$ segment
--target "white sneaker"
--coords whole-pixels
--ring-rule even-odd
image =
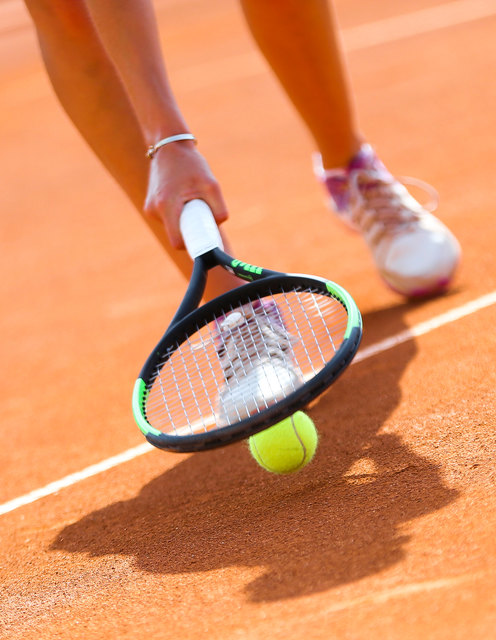
[[[219,396],[217,424],[223,426],[237,422],[263,410],[288,395],[301,385],[303,381],[296,368],[292,353],[292,343],[294,339],[285,328],[277,307],[273,302],[246,304],[238,310],[232,312],[219,322],[219,329],[217,350],[224,373],[225,381]]]
[[[397,292],[409,297],[429,296],[444,291],[451,281],[460,258],[460,244],[446,226],[413,198],[404,186],[390,174],[378,158],[370,145],[365,144],[345,169],[327,170],[323,168],[320,156],[315,156],[314,169],[319,180],[325,185],[332,207],[341,218],[361,233],[371,252],[380,274],[386,283]],[[429,192],[435,191],[428,185],[415,180]]]

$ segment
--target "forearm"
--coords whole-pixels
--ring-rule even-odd
[[[176,134],[190,132],[177,104],[168,80],[162,54],[154,9],[150,0],[86,0],[102,43],[120,75],[141,126],[146,144],[151,145],[163,138]],[[151,161],[148,191],[144,211],[151,216],[160,216],[167,230],[173,248],[184,248],[179,229],[179,217],[184,203],[194,198],[202,198],[209,204],[218,223],[223,222],[228,216],[220,189],[205,160],[196,150],[193,141],[182,141],[162,148]]]
[[[163,59],[154,8],[149,0],[86,0],[103,44],[118,70],[137,115],[147,146],[162,138],[189,130],[176,102],[168,78]]]
[[[205,160],[191,142],[182,142],[162,148],[151,161],[145,157],[146,146],[162,137],[187,130],[168,85],[160,55],[158,40],[150,36],[147,43],[133,39],[129,47],[116,45],[121,38],[115,24],[104,33],[105,48],[88,12],[86,0],[24,0],[36,27],[45,64],[53,86],[64,109],[95,153],[129,196],[161,243],[181,270],[188,274],[190,270],[190,260],[186,252],[173,250],[183,246],[177,222],[184,203],[195,198],[204,199],[211,207],[218,223],[226,219],[227,213],[220,189]],[[207,294],[211,296],[234,284],[226,281],[226,271],[220,277],[212,276]],[[129,4],[123,0],[97,0],[103,4],[110,22],[109,6],[119,14],[120,3]],[[130,30],[129,19],[133,15],[141,38],[148,32],[139,28],[140,18],[131,11],[126,22]],[[141,118],[147,122],[147,137],[143,134]],[[114,61],[109,60],[110,51],[114,51]],[[141,69],[146,69],[147,78],[142,75]],[[131,95],[135,97],[136,105],[132,104]],[[145,15],[145,24],[150,25]]]

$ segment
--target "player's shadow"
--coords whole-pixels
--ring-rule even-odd
[[[262,567],[264,571],[245,588],[252,601],[269,601],[319,592],[369,576],[402,560],[409,539],[408,522],[444,507],[458,495],[444,484],[438,464],[417,454],[400,438],[390,417],[402,399],[400,384],[403,372],[417,351],[414,339],[352,366],[309,412],[320,428],[320,443],[317,456],[311,465],[294,476],[276,477],[260,469],[250,457],[245,443],[188,457],[144,486],[136,497],[101,508],[60,531],[50,548],[99,556],[121,554],[134,557],[138,570],[167,574],[206,572],[232,566]],[[405,329],[403,317],[408,304],[364,316],[367,343],[373,343]]]

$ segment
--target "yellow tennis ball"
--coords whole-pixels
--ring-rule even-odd
[[[288,418],[265,430],[254,435],[249,438],[249,444],[250,452],[260,466],[273,473],[284,474],[292,473],[301,469],[311,461],[317,448],[318,436],[314,423],[304,412],[299,411]]]

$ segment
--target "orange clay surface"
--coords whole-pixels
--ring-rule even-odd
[[[1,639],[219,639],[488,640],[496,634],[496,536],[495,459],[496,309],[493,305],[353,365],[309,412],[320,432],[320,447],[312,464],[294,477],[274,477],[257,466],[243,443],[209,453],[177,456],[155,450],[0,517],[0,635]],[[227,226],[239,257],[271,268],[323,274],[343,284],[356,299],[364,315],[364,348],[496,290],[495,153],[496,69],[496,14],[473,19],[482,2],[338,0],[337,6],[362,128],[394,173],[427,179],[441,192],[440,215],[460,238],[465,256],[450,294],[412,305],[381,285],[361,240],[332,220],[309,166],[313,144],[250,41],[237,4],[228,0],[159,0],[157,7],[172,82],[187,118],[223,187],[232,214]],[[0,0],[1,363],[0,504],[4,503],[144,442],[130,414],[131,389],[139,368],[181,299],[185,284],[120,191],[87,149],[55,100],[39,58],[32,27],[20,0]],[[443,20],[463,13],[457,24],[434,26],[433,14],[415,12],[438,6]]]

